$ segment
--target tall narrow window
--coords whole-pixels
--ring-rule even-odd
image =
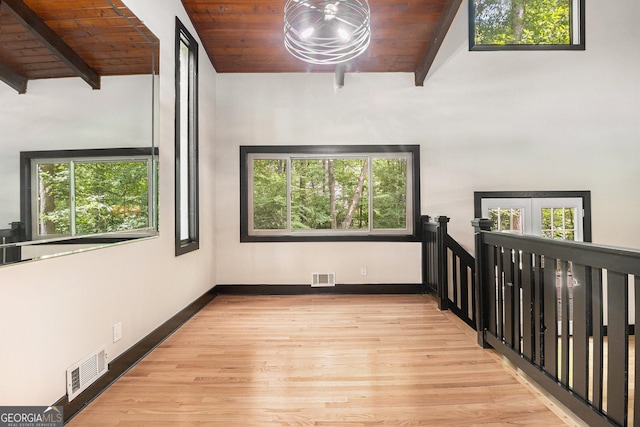
[[[175,254],[180,255],[198,249],[199,245],[198,236],[198,106],[197,96],[198,88],[197,82],[198,64],[198,44],[181,22],[176,17],[176,26],[175,79],[176,83],[175,122],[175,187],[176,217]]]

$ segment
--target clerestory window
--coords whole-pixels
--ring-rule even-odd
[[[249,146],[241,147],[241,241],[346,240],[417,240],[417,222],[419,218],[419,146],[381,146],[307,146],[279,147]]]
[[[469,0],[470,50],[518,50],[542,49],[585,50],[585,23],[584,0]]]

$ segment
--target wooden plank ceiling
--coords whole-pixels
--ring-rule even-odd
[[[119,0],[0,0],[0,79],[21,93],[25,93],[28,80],[77,76],[83,78],[93,88],[100,88],[100,76],[147,74],[158,71],[158,40],[126,6]]]
[[[314,65],[298,60],[288,53],[284,46],[283,35],[284,11],[285,0],[181,0],[201,39],[204,47],[217,72],[226,73],[334,72],[335,66]],[[427,73],[460,5],[462,0],[369,0],[371,15],[371,43],[367,50],[347,65],[347,72],[414,72],[416,85],[422,85]]]

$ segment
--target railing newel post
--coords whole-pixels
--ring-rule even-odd
[[[495,222],[485,218],[476,218],[471,223],[474,228],[475,242],[475,277],[476,287],[474,296],[476,304],[476,327],[478,343],[481,347],[486,348],[490,347],[485,338],[486,318],[487,311],[485,305],[485,277],[486,277],[484,264],[486,256],[486,250],[483,244],[483,232],[490,231]]]
[[[427,245],[426,226],[429,222],[431,218],[429,215],[423,215],[420,217],[421,235],[421,246],[422,268],[422,289],[423,293],[428,293],[428,250]]]
[[[449,310],[448,279],[448,266],[446,241],[447,231],[447,224],[450,220],[450,218],[446,216],[439,216],[435,218],[438,225],[437,232],[437,247],[438,269],[438,279],[437,283],[438,287],[438,306],[440,310]]]

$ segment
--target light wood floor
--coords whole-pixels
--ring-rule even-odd
[[[473,336],[445,313],[440,312],[429,297],[417,295],[323,296],[219,296],[74,418],[68,426],[439,426],[504,425],[511,424],[557,426],[571,421],[555,415],[531,389],[527,387],[489,351],[478,347]]]

